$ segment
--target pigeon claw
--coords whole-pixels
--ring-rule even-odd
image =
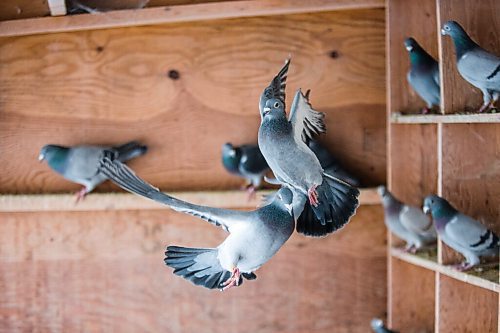
[[[82,189],[76,192],[76,197],[75,204],[83,200],[88,193],[86,188],[84,186]]]
[[[221,291],[225,291],[233,287],[237,287],[239,285],[240,275],[240,271],[236,266],[234,269],[233,267],[232,273],[229,279],[222,284],[222,286]]]
[[[312,206],[317,207],[319,203],[318,196],[318,192],[316,191],[317,185],[313,185],[312,187],[308,189],[308,197],[309,201]]]
[[[248,184],[246,188],[246,193],[247,191],[248,195],[247,201],[249,202],[256,198],[256,187],[252,184]]]

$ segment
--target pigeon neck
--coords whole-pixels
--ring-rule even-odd
[[[434,58],[429,55],[425,50],[419,47],[418,47],[412,52],[410,52],[410,61],[412,65],[417,66],[426,66],[426,67],[434,63],[435,62]]]
[[[466,32],[460,31],[455,34],[452,37],[455,47],[457,60],[460,60],[465,53],[479,46],[465,33]]]
[[[383,200],[383,204],[386,209],[388,213],[395,213],[399,212],[400,209],[402,204],[401,202],[392,196],[392,194],[388,193],[387,193],[384,198]]]
[[[69,149],[64,147],[57,147],[59,148],[53,150],[47,160],[48,165],[53,169],[58,172],[64,172],[66,167],[67,160],[69,151]]]
[[[455,208],[453,208],[450,204],[446,202],[436,207],[432,210],[432,215],[437,229],[442,230],[451,219],[457,212]]]

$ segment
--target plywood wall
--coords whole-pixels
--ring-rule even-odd
[[[356,216],[348,226],[337,234],[323,239],[311,239],[295,234],[278,254],[257,272],[257,281],[247,281],[240,287],[223,293],[197,287],[175,275],[163,264],[163,252],[166,245],[214,247],[226,236],[224,232],[198,219],[169,211],[129,211],[2,214],[0,228],[0,332],[50,331],[55,332],[196,332],[217,333],[232,330],[248,332],[364,332],[368,330],[369,320],[375,316],[384,316],[386,297],[385,227],[382,222],[382,209],[377,206],[360,207]]]
[[[255,142],[260,119],[257,108],[259,95],[288,55],[292,55],[287,101],[289,105],[296,88],[312,89],[311,101],[318,110],[326,112],[328,132],[323,141],[366,186],[385,183],[385,117],[384,10],[370,10],[350,11],[216,21],[4,38],[0,39],[0,149],[3,159],[0,187],[1,193],[43,193],[76,190],[75,186],[58,177],[36,159],[40,147],[47,143],[68,144],[117,144],[133,139],[142,140],[151,147],[147,156],[133,163],[133,167],[147,179],[165,190],[222,189],[239,186],[239,180],[226,174],[220,163],[220,150],[223,143],[230,141],[237,144]]]

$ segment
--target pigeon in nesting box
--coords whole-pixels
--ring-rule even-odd
[[[265,174],[269,169],[268,165],[261,153],[259,147],[251,144],[238,146],[234,146],[230,143],[225,143],[222,148],[222,163],[226,170],[231,173],[239,176],[245,179],[248,183],[246,186],[247,191],[249,192],[250,198],[255,194],[255,190],[259,188]]]
[[[311,208],[322,226],[331,224],[331,228],[323,228],[322,236],[332,232],[344,226],[355,212],[358,205],[359,190],[345,182],[325,172],[315,154],[306,144],[315,135],[326,131],[323,120],[324,114],[314,110],[308,100],[308,95],[303,95],[299,88],[296,94],[291,109],[289,119],[287,119],[285,111],[285,91],[287,74],[290,62],[288,58],[284,66],[261,95],[259,105],[261,117],[261,123],[258,136],[259,147],[275,176],[278,182],[292,190],[294,200],[298,200],[304,195],[308,197]]]
[[[174,274],[181,276],[195,284],[211,289],[218,289],[225,290],[240,285],[244,278],[251,280],[256,278],[254,272],[270,259],[290,237],[294,229],[292,198],[292,192],[286,188],[281,188],[271,203],[254,211],[240,211],[209,207],[193,204],[176,199],[161,192],[135,175],[133,171],[119,161],[113,161],[108,157],[104,157],[101,162],[101,171],[118,185],[126,190],[164,204],[177,211],[200,218],[229,232],[229,236],[216,248],[189,248],[174,246],[167,246],[165,262],[167,266],[174,268]],[[306,198],[302,195],[303,199],[298,205],[302,205]]]
[[[373,319],[372,319],[370,324],[373,331],[373,332],[378,333],[400,333],[397,331],[391,330],[386,327],[381,319],[375,318]]]
[[[83,145],[68,147],[50,144],[43,147],[40,152],[39,157],[39,161],[46,160],[49,167],[70,181],[80,184],[84,186],[81,190],[76,193],[76,203],[82,199],[98,185],[107,180],[107,177],[99,171],[99,162],[105,150],[114,154],[115,158],[121,161],[126,161],[142,155],[146,153],[147,147],[137,142],[133,141],[120,146],[112,147],[91,146]]]
[[[407,242],[405,250],[414,253],[425,245],[428,245],[436,242],[437,236],[436,231],[432,225],[431,219],[427,216],[418,208],[404,204],[398,200],[387,190],[385,186],[378,186],[378,192],[381,197],[385,215],[385,223],[388,229],[398,237]]]
[[[482,91],[484,104],[480,107],[479,112],[482,112],[488,109],[494,108],[496,102],[500,96],[500,57],[497,56],[485,50],[472,40],[461,26],[456,21],[448,21],[443,26],[441,30],[442,35],[450,35],[455,45],[457,68],[461,76],[468,82]]]
[[[409,53],[411,67],[407,74],[407,79],[409,83],[418,95],[425,101],[427,105],[422,111],[423,114],[430,112],[433,106],[439,107],[440,103],[440,91],[439,68],[438,62],[431,56],[412,38],[407,38],[404,43],[406,48]]]
[[[479,264],[480,262],[480,256],[499,256],[500,242],[498,236],[479,222],[459,212],[446,200],[436,195],[432,195],[425,198],[424,202],[423,211],[426,213],[430,212],[433,218],[433,222],[438,233],[442,241],[456,251],[460,253],[465,257],[465,261],[458,265],[453,266],[461,271],[467,270]]]

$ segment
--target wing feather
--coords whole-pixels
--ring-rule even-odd
[[[306,143],[313,138],[313,136],[326,132],[326,127],[324,121],[324,113],[314,110],[311,105],[308,98],[309,94],[309,91],[304,95],[300,89],[296,92],[290,113],[289,121],[292,125],[294,138],[296,142],[302,141]]]

